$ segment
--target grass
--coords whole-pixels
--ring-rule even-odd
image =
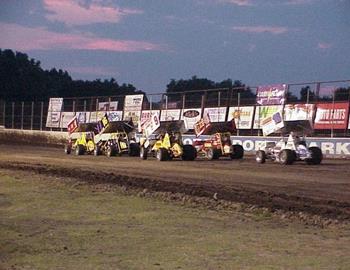
[[[306,227],[300,224],[287,224],[266,216],[262,217],[236,212],[213,211],[202,208],[188,207],[161,201],[157,199],[127,196],[117,191],[109,192],[96,190],[88,186],[76,186],[69,182],[54,178],[16,172],[0,171],[0,269],[230,269],[350,269],[350,228],[335,228],[321,229],[313,227]]]

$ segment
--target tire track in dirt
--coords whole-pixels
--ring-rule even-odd
[[[118,185],[130,189],[147,189],[154,192],[164,192],[179,193],[191,196],[213,198],[214,194],[221,200],[248,204],[266,208],[273,212],[277,210],[308,213],[308,214],[321,216],[325,218],[341,220],[342,221],[350,221],[350,203],[333,200],[325,200],[299,196],[292,195],[284,193],[257,190],[242,186],[238,187],[233,187],[222,185],[215,183],[211,184],[205,183],[196,184],[196,182],[187,182],[173,181],[168,179],[164,181],[158,178],[146,177],[137,177],[116,172],[106,172],[102,170],[95,169],[66,167],[61,165],[56,165],[41,163],[11,162],[0,161],[0,168],[14,170],[30,171],[36,173],[54,176],[74,178],[87,183],[94,184],[101,184],[105,183]]]

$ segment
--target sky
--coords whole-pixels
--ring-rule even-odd
[[[253,86],[281,83],[291,83],[350,79],[350,0],[0,0],[0,48],[13,50],[27,53],[29,57],[40,61],[44,69],[54,68],[67,70],[73,79],[93,80],[115,78],[118,83],[131,83],[138,89],[150,93],[163,93],[171,79],[188,79],[195,76],[219,82],[226,79],[239,80],[248,85]]]

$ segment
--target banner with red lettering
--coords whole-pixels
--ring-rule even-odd
[[[314,129],[346,129],[348,121],[349,113],[349,102],[343,102],[341,103],[333,103],[335,104],[327,103],[321,103],[317,104],[316,117],[315,116]]]

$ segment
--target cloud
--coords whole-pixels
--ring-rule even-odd
[[[253,4],[251,0],[216,0],[220,2],[234,4],[240,6],[252,6]]]
[[[86,75],[105,76],[116,76],[120,74],[114,69],[116,68],[112,68],[97,66],[99,67],[93,66],[66,66],[68,67],[63,68],[71,73],[74,73],[82,75]]]
[[[288,28],[287,27],[269,26],[235,26],[231,28],[232,30],[241,32],[250,33],[269,33],[277,35],[279,34],[283,34],[288,32]]]
[[[303,5],[308,4],[313,2],[313,0],[289,0],[285,3],[288,5]]]
[[[41,27],[33,28],[26,27],[15,24],[0,23],[0,32],[2,36],[0,40],[0,48],[9,48],[22,51],[37,50],[66,49],[89,50],[100,50],[118,52],[158,51],[162,51],[165,49],[160,45],[145,41],[105,39],[96,37],[91,34],[69,34],[53,32]]]
[[[110,6],[103,6],[100,1],[94,1],[89,5],[83,5],[75,0],[43,0],[45,9],[50,12],[45,16],[49,21],[56,21],[65,23],[67,25],[85,25],[97,23],[118,23],[125,15],[139,14],[144,13],[140,10],[134,9],[124,9],[116,7]]]
[[[326,50],[332,48],[332,44],[331,43],[319,42],[317,46],[318,49],[322,50]]]

